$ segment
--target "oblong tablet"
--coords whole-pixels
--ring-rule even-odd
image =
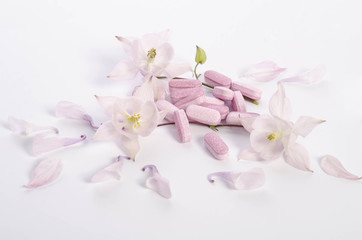
[[[246,104],[244,99],[240,91],[236,91],[235,90],[234,95],[232,102],[232,106],[234,111],[241,112],[246,112]]]
[[[228,100],[232,100],[234,96],[234,91],[228,88],[219,86],[216,86],[212,91],[213,96],[214,96],[220,99],[225,101]]]
[[[232,80],[228,77],[222,74],[212,70],[209,70],[204,73],[204,77],[205,81],[213,86],[221,86],[225,87],[230,88],[230,87]]]
[[[204,95],[202,94],[194,94],[196,95],[191,95],[187,97],[183,98],[179,100],[174,103],[175,106],[181,109],[185,109],[188,106],[192,104],[200,104],[204,102]]]
[[[213,97],[205,96],[204,99],[204,103],[219,105],[224,105],[224,101],[221,100],[217,98]]]
[[[198,80],[194,79],[173,79],[169,81],[169,87],[176,88],[183,88],[196,87],[200,87],[202,86],[202,82]]]
[[[174,102],[188,96],[193,95],[203,95],[203,91],[202,87],[181,88],[173,88],[171,87],[169,88],[170,92],[170,96]]]
[[[262,95],[262,91],[259,89],[251,85],[239,82],[233,82],[231,86],[231,89],[234,91],[239,91],[241,92],[243,96],[245,96],[254,100],[260,100],[260,99]]]
[[[221,119],[220,113],[216,110],[209,108],[197,105],[189,105],[186,110],[186,113],[189,119],[198,122],[209,125],[216,125],[220,123]]]
[[[240,112],[232,111],[231,113],[230,111],[226,118],[225,122],[228,124],[237,125],[242,125],[242,124],[241,120],[247,118],[254,118],[259,116],[259,114],[258,113],[244,112]]]
[[[225,119],[229,112],[229,107],[225,105],[219,105],[203,103],[203,104],[200,105],[202,106],[216,110],[220,113],[221,119]]]
[[[174,122],[174,111],[177,110],[178,110],[178,108],[168,101],[161,99],[163,100],[158,100],[156,103],[156,105],[159,111],[167,110],[168,112],[166,116],[165,117],[166,120],[170,122]]]
[[[204,136],[204,142],[206,147],[210,152],[216,159],[223,160],[227,159],[228,155],[229,148],[228,147],[225,143],[216,133],[212,132],[208,133]]]
[[[191,140],[191,132],[188,119],[183,109],[178,110],[174,111],[174,116],[175,124],[179,137],[180,141],[184,143],[186,142],[190,142]]]

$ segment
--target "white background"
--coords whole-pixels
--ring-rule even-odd
[[[362,239],[362,183],[330,177],[320,170],[317,159],[326,154],[331,154],[339,158],[349,171],[362,175],[362,101],[361,67],[362,19],[360,2],[356,0],[302,1],[160,1],[4,1],[0,2],[0,119],[3,126],[0,130],[1,157],[0,164],[0,239],[243,239]],[[266,165],[237,161],[237,156],[248,144],[248,134],[241,129],[220,128],[219,134],[230,146],[230,158],[225,161],[214,160],[202,144],[202,136],[211,130],[200,126],[192,126],[193,139],[191,143],[179,144],[173,126],[158,128],[148,137],[141,140],[141,151],[136,162],[126,162],[123,171],[123,180],[98,184],[88,183],[91,175],[114,160],[116,156],[123,153],[112,142],[100,143],[91,141],[37,158],[30,155],[31,137],[16,136],[6,128],[7,117],[11,115],[44,125],[57,125],[63,136],[93,135],[92,131],[84,123],[54,118],[54,107],[59,100],[72,101],[84,106],[99,124],[106,119],[94,98],[93,94],[127,96],[140,81],[115,82],[105,77],[117,62],[126,56],[115,35],[140,37],[145,33],[161,31],[168,28],[172,30],[170,42],[174,46],[177,60],[193,63],[196,43],[207,51],[208,59],[199,71],[214,69],[238,81],[238,76],[252,64],[265,60],[273,60],[289,70],[283,76],[292,76],[321,63],[327,65],[328,73],[324,82],[311,86],[284,85],[292,103],[294,120],[302,114],[328,120],[306,138],[298,141],[308,149],[314,173],[305,173],[289,166],[281,159]],[[207,174],[217,171],[243,171],[258,165],[266,171],[267,183],[263,188],[250,192],[231,190],[220,182],[210,183],[206,180]],[[31,191],[21,187],[29,181],[33,167],[41,160],[49,156],[58,157],[64,160],[64,170],[60,179],[51,186]],[[163,175],[170,180],[173,196],[169,201],[142,186],[146,175],[140,170],[145,164],[155,164]],[[265,84],[254,84],[264,91],[260,106],[248,105],[248,110],[266,114],[268,100],[276,88],[276,81]]]

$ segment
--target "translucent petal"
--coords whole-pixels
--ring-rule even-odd
[[[133,61],[121,61],[115,66],[111,72],[107,77],[118,80],[131,80],[135,78],[139,70]]]
[[[312,69],[305,72],[301,74],[291,77],[280,80],[280,82],[292,82],[304,84],[312,84],[321,81],[324,77],[326,73],[326,67],[323,65],[318,65]]]
[[[313,118],[314,117],[304,116],[300,116],[294,125],[293,130],[294,133],[303,137],[306,137],[315,127],[324,122],[325,122],[325,120],[321,120]]]
[[[252,77],[255,81],[264,82],[270,81],[276,78],[283,72],[287,69],[285,68],[281,68],[277,66],[277,64],[271,61],[265,61],[256,64],[252,66],[251,67],[246,73],[241,76],[246,77]]]
[[[362,178],[353,174],[346,170],[339,160],[335,157],[330,155],[326,155],[326,156],[322,158],[320,162],[320,166],[324,172],[328,174],[329,175],[336,177],[341,178],[352,180],[361,180]]]
[[[172,196],[170,187],[169,180],[161,176],[158,171],[156,166],[154,165],[147,165],[142,168],[143,172],[144,171],[148,169],[150,170],[150,175],[146,180],[146,187],[156,192],[162,196],[168,199]]]
[[[307,151],[302,145],[295,143],[294,144],[290,144],[286,149],[284,153],[284,160],[290,165],[300,170],[313,172],[314,171],[310,170],[310,165],[309,156]]]
[[[286,120],[290,120],[292,111],[291,105],[289,99],[286,97],[285,92],[283,85],[279,82],[277,92],[274,94],[270,100],[269,105],[269,110],[271,114],[272,115],[280,118]]]
[[[33,151],[33,155],[35,155],[36,156],[46,152],[52,151],[57,149],[75,144],[85,140],[86,136],[81,134],[80,138],[69,138],[65,137],[51,136],[51,137],[45,134],[39,134],[34,137],[32,145]]]
[[[54,181],[60,176],[62,169],[62,163],[61,159],[53,158],[47,158],[40,162],[34,169],[32,178],[29,183],[25,187],[33,189],[36,188],[46,185],[53,182]]]
[[[12,131],[15,133],[23,135],[28,135],[32,133],[41,131],[50,130],[56,132],[54,133],[58,133],[59,132],[57,128],[50,126],[39,126],[35,124],[31,123],[21,119],[18,119],[14,117],[10,116],[8,119],[8,125],[11,131]]]

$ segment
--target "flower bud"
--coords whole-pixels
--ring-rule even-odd
[[[195,47],[197,48],[195,59],[196,63],[201,64],[205,63],[207,59],[207,57],[205,51],[201,48],[197,46]]]

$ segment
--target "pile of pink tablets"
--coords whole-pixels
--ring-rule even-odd
[[[189,122],[196,122],[212,126],[220,124],[223,122],[227,124],[238,125],[242,125],[242,119],[258,116],[260,114],[247,112],[244,96],[254,100],[260,100],[262,91],[248,84],[238,82],[234,82],[228,77],[215,71],[209,70],[204,73],[205,82],[213,86],[212,96],[206,96],[203,90],[201,81],[194,79],[173,79],[169,81],[170,101],[163,99],[157,101],[156,104],[160,111],[167,110],[168,112],[165,119],[170,122],[174,122],[181,142],[185,143],[191,141],[191,134]],[[211,132],[204,136],[205,145],[214,157],[220,160],[226,159],[228,154],[228,147],[222,139],[215,133]]]

